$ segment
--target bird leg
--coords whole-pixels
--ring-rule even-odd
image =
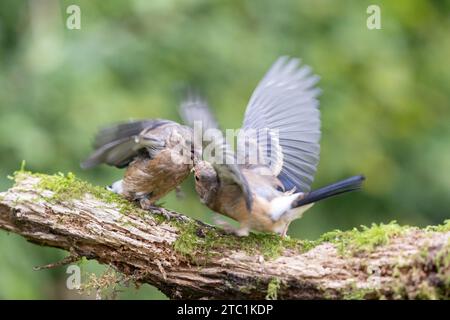
[[[185,198],[185,194],[182,189],[180,185],[176,186],[175,191],[176,198],[179,200],[181,200]]]
[[[281,234],[280,235],[282,239],[286,238],[287,234],[287,233],[289,226],[290,223],[286,223],[286,224]]]
[[[233,226],[229,223],[221,218],[219,215],[215,214],[213,216],[213,220],[215,224],[222,228],[225,233],[235,235],[239,237],[248,236],[249,234],[249,230],[248,226],[244,225],[242,225],[238,228],[237,228]]]
[[[156,206],[152,201],[145,197],[143,198],[138,199],[140,205],[142,209],[149,211],[156,211],[161,207]]]

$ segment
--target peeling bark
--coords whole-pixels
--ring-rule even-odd
[[[198,228],[193,236],[202,237],[203,228],[217,232],[215,228],[185,217],[176,223],[172,220],[160,220],[152,213],[142,214],[139,210],[123,213],[116,204],[104,202],[88,192],[79,199],[50,200],[54,192],[38,188],[39,177],[30,175],[18,181],[14,187],[0,194],[0,228],[20,235],[30,241],[39,245],[55,247],[69,251],[73,255],[93,259],[113,267],[136,282],[154,285],[171,298],[198,299],[265,299],[269,287],[277,292],[268,295],[280,299],[398,298],[448,298],[450,279],[449,231],[436,231],[413,228],[393,237],[389,241],[370,250],[341,253],[336,243],[323,242],[306,251],[287,249],[274,259],[264,258],[264,254],[252,253],[239,248],[215,247],[207,252],[200,250],[190,257],[176,250],[175,244],[182,231],[184,224],[195,224]],[[275,281],[277,286],[270,286]]]

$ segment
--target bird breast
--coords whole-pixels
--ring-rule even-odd
[[[141,197],[147,195],[150,200],[157,200],[169,192],[182,182],[189,174],[192,165],[181,162],[177,163],[172,160],[179,155],[173,155],[172,149],[165,149],[160,152],[152,159],[144,157],[139,157],[129,165],[125,174],[123,181],[123,188],[125,196],[136,199]]]

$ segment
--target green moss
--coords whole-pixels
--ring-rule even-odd
[[[342,299],[345,300],[365,300],[369,296],[373,299],[375,299],[375,297],[380,297],[380,295],[372,289],[358,288],[355,282],[348,291],[343,295]]]
[[[283,238],[276,234],[258,233],[252,233],[247,237],[243,238],[239,238],[233,237],[237,243],[236,244],[241,248],[247,252],[251,254],[259,253],[263,255],[266,259],[274,259],[281,255],[283,251],[288,249],[293,250],[299,252],[303,252],[309,249],[310,241],[304,240],[304,241],[287,237]]]
[[[343,296],[343,300],[364,300],[366,295],[367,295],[367,290],[359,289],[354,289],[356,290],[351,290]]]
[[[416,254],[411,261],[395,266],[393,276],[395,280],[393,284],[394,299],[443,299],[448,300],[450,297],[450,240],[437,251],[439,252],[435,252],[432,247],[426,247]]]
[[[174,249],[178,252],[186,256],[192,256],[196,250],[198,250],[199,237],[196,233],[196,228],[197,228],[195,223],[188,222],[178,226],[180,233],[177,239],[174,243]]]
[[[94,186],[77,178],[74,174],[70,172],[66,174],[60,173],[54,175],[50,175],[28,172],[23,169],[14,173],[14,179],[17,183],[30,176],[40,178],[37,187],[42,190],[48,190],[53,192],[52,196],[46,197],[46,200],[52,202],[61,202],[70,200],[81,199],[86,194],[90,194],[103,202],[110,204],[114,204],[119,208],[120,212],[124,213],[132,211],[141,210],[134,203],[127,200],[116,194],[98,186]]]
[[[420,300],[438,300],[440,296],[438,290],[433,286],[431,286],[428,282],[424,282],[420,284],[418,289],[414,298]]]
[[[199,252],[212,252],[216,249],[220,248],[239,249],[243,250],[250,254],[261,254],[267,259],[273,259],[281,255],[284,250],[289,249],[299,252],[305,252],[323,243],[328,242],[333,243],[337,248],[340,254],[354,254],[362,252],[369,252],[373,250],[378,246],[388,244],[390,239],[412,229],[412,227],[404,226],[400,226],[394,221],[387,224],[374,224],[370,227],[363,226],[359,229],[355,228],[349,231],[343,231],[337,230],[326,233],[317,240],[313,241],[292,239],[288,237],[282,238],[275,234],[252,233],[247,237],[238,237],[231,235],[222,234],[213,229],[200,227],[196,223],[179,225],[180,231],[180,235],[175,244],[175,249],[185,255],[193,257]]]
[[[272,278],[268,284],[266,297],[264,297],[268,300],[277,300],[278,296],[278,292],[281,286],[281,282],[280,279],[276,278]]]
[[[441,298],[450,299],[450,238],[447,242],[436,255],[435,260],[435,264],[436,268],[437,276],[441,283],[438,294]]]
[[[309,241],[296,240],[288,237],[282,238],[278,235],[274,234],[252,233],[246,237],[238,237],[234,235],[226,234],[209,227],[200,225],[195,222],[183,222],[185,223],[176,222],[177,226],[181,233],[174,244],[175,250],[186,256],[195,259],[197,253],[207,253],[214,254],[215,251],[223,251],[224,248],[229,249],[242,250],[252,255],[262,255],[266,259],[274,259],[282,254],[284,250],[288,249],[295,250],[299,252],[305,251],[310,245]]]
[[[252,285],[242,285],[244,286],[239,286],[238,289],[241,293],[246,294],[250,294],[254,289],[255,291],[256,287]]]
[[[76,199],[80,199],[87,192],[91,192],[90,187],[86,182],[78,181],[73,173],[69,172],[66,176],[62,172],[55,175],[44,175],[40,176],[40,181],[37,188],[44,190],[49,190],[53,192],[52,196],[48,198],[48,200],[61,201]],[[94,191],[97,193],[97,190]]]
[[[406,226],[400,226],[394,221],[387,224],[373,224],[369,227],[365,226],[361,226],[360,229],[355,228],[348,231],[343,231],[337,230],[326,233],[320,237],[317,243],[330,242],[336,245],[340,254],[363,252],[370,252],[378,246],[387,244],[391,238],[399,235],[413,228]]]
[[[450,219],[446,219],[441,225],[433,226],[428,226],[424,229],[427,231],[438,232],[446,232],[450,231]]]
[[[439,263],[438,267],[446,269],[450,269],[450,237],[446,245],[446,246],[443,247],[437,255],[436,260],[440,262]],[[449,280],[450,283],[450,277],[448,280]],[[439,268],[438,271],[439,273]]]

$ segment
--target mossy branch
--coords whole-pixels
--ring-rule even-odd
[[[426,228],[402,227],[395,223],[376,225],[344,232],[332,231],[315,241],[303,241],[266,234],[253,234],[248,237],[240,238],[225,234],[220,230],[176,213],[172,219],[166,220],[162,214],[172,213],[164,209],[154,212],[143,211],[131,203],[99,187],[95,187],[69,174],[48,175],[34,174],[22,170],[13,176],[15,186],[0,195],[0,228],[21,235],[33,243],[65,249],[73,256],[95,259],[114,268],[137,283],[150,283],[172,298],[194,298],[225,299],[232,298],[255,299],[332,299],[347,298],[351,299],[450,298],[450,220],[442,225]]]

